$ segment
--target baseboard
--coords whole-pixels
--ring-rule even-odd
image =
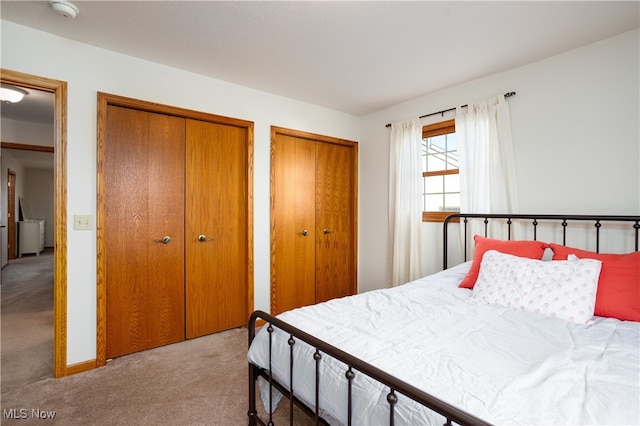
[[[71,365],[66,366],[65,376],[81,373],[87,371],[97,368],[96,360],[91,360]]]

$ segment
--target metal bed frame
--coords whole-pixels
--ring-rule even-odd
[[[348,402],[347,424],[352,425],[352,399],[351,384],[356,371],[368,376],[389,388],[387,399],[389,406],[389,425],[394,426],[394,407],[398,399],[397,394],[402,394],[446,418],[445,426],[454,423],[462,425],[488,425],[488,423],[408,384],[361,360],[262,311],[255,311],[250,317],[248,326],[250,346],[255,336],[258,321],[265,321],[269,335],[269,368],[261,368],[249,362],[249,425],[273,425],[273,389],[276,389],[289,399],[289,424],[293,425],[294,405],[313,418],[316,424],[329,424],[319,416],[319,389],[321,382],[319,367],[321,360],[324,356],[330,356],[344,363]],[[552,215],[502,214],[452,214],[444,221],[443,269],[448,267],[448,226],[453,222],[463,221],[462,231],[464,238],[464,260],[467,260],[468,219],[483,219],[484,227],[484,236],[488,235],[489,221],[503,219],[508,228],[508,239],[510,240],[513,221],[530,220],[534,235],[533,239],[537,239],[537,227],[540,222],[551,221],[559,222],[563,229],[563,239],[562,244],[566,246],[566,228],[571,221],[594,222],[596,251],[599,252],[600,238],[600,229],[603,222],[630,223],[634,233],[635,251],[638,251],[640,228],[640,216]],[[315,401],[314,408],[308,407],[297,398],[291,379],[288,387],[278,382],[271,376],[272,334],[275,327],[289,334],[290,357],[289,364],[291,378],[294,360],[293,347],[298,341],[304,342],[314,348],[315,372]],[[266,422],[259,417],[256,408],[256,386],[259,377],[263,377],[269,384],[269,406],[267,410],[269,418]]]
[[[443,239],[443,269],[448,269],[448,227],[450,223],[456,222],[462,220],[463,224],[463,236],[464,244],[463,251],[464,261],[467,261],[468,248],[467,243],[469,239],[468,230],[469,219],[483,219],[484,229],[484,236],[488,237],[488,224],[498,219],[504,219],[503,223],[507,228],[507,240],[511,240],[512,228],[514,224],[514,220],[520,222],[527,220],[531,221],[530,225],[533,230],[533,240],[537,240],[537,235],[538,225],[542,222],[559,222],[562,227],[562,245],[566,245],[567,233],[567,229],[570,222],[592,222],[594,227],[595,251],[599,253],[600,245],[600,232],[603,222],[608,223],[631,223],[634,230],[634,251],[639,251],[640,216],[593,215],[566,215],[544,214],[465,214],[457,213],[449,216],[444,220]]]

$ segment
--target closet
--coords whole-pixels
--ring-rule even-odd
[[[252,258],[250,247],[252,239],[252,219],[250,183],[252,179],[252,123],[99,93],[98,242],[98,365],[104,364],[107,359],[244,325],[253,307]]]
[[[298,307],[356,293],[357,233],[357,142],[276,127],[272,127],[271,134],[271,314],[277,314]]]

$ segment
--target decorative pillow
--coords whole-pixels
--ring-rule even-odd
[[[556,244],[549,244],[554,253],[553,259],[567,259],[568,255],[573,254],[580,258],[596,259],[602,261],[602,265],[596,297],[595,315],[603,317],[611,317],[619,319],[640,322],[640,251],[624,254],[603,254],[577,249]]]
[[[580,323],[584,323],[593,316],[599,275],[601,268],[601,261],[592,259],[579,259],[560,261],[545,261],[523,258],[491,250],[484,253],[478,278],[472,296],[488,303],[500,305]]]
[[[545,250],[549,245],[540,241],[512,240],[508,241],[485,238],[479,235],[474,235],[475,247],[475,254],[469,271],[459,285],[462,288],[473,288],[479,273],[481,261],[484,253],[489,250],[496,250],[503,253],[534,259],[542,259]]]

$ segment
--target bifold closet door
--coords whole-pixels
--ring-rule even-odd
[[[315,180],[316,142],[278,133],[272,136],[271,159],[271,288],[271,314],[277,314],[298,307],[316,303],[315,284],[315,246],[316,242],[315,209]]]
[[[271,160],[271,314],[277,314],[295,308],[356,293],[356,257],[357,143],[340,139],[280,128],[272,127]]]
[[[355,293],[355,260],[354,255],[355,233],[355,202],[354,147],[318,142],[316,146],[316,195],[315,199],[316,215],[316,272],[315,303],[321,302]]]
[[[106,353],[109,358],[184,340],[184,155],[185,119],[115,106],[108,106],[107,115],[108,124],[103,158],[106,228],[104,233],[106,240]]]
[[[186,264],[186,337],[190,338],[245,325],[248,317],[247,306],[248,219],[247,204],[248,179],[247,148],[247,128],[188,119],[186,123]]]

